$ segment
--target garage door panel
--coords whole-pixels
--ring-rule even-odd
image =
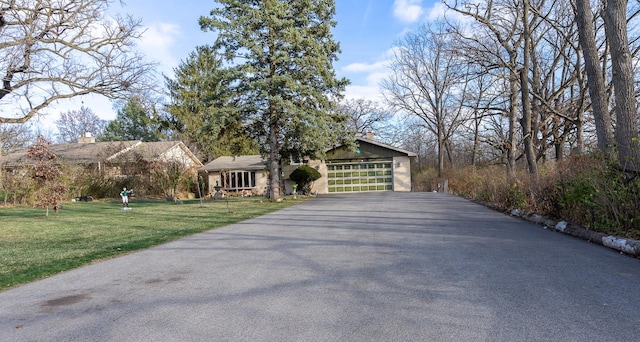
[[[346,164],[328,164],[328,179],[329,193],[357,192],[368,191],[388,191],[393,190],[393,171],[391,162],[370,162],[366,163]]]

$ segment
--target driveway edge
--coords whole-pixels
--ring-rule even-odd
[[[565,221],[559,221],[531,212],[519,209],[506,210],[490,204],[474,201],[487,207],[493,210],[500,211],[515,217],[544,226],[546,229],[550,229],[613,249],[625,254],[638,258],[640,257],[640,240],[624,238],[603,233],[590,230],[582,226]]]

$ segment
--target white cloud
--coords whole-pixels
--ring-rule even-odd
[[[346,87],[345,96],[348,99],[365,99],[378,102],[383,102],[383,98],[380,86],[381,82],[389,75],[389,62],[392,55],[392,49],[385,52],[378,60],[371,63],[353,63],[343,67],[341,71],[351,79],[352,84]]]
[[[424,11],[421,5],[422,0],[395,0],[393,6],[393,12],[395,17],[401,21],[408,23],[412,23],[418,20],[422,15]]]
[[[346,66],[343,69],[344,72],[361,73],[375,71],[387,67],[388,63],[387,61],[380,61],[371,64],[361,63],[353,63]]]
[[[181,35],[181,30],[179,25],[168,23],[155,23],[147,27],[140,40],[138,46],[142,53],[147,56],[147,58],[157,60],[160,64],[160,71],[165,73],[172,70],[179,62],[178,58],[172,54],[171,50]]]
[[[378,85],[352,85],[346,87],[345,92],[345,99],[363,99],[378,102],[382,102],[383,100],[382,94]]]
[[[459,13],[449,9],[448,7],[441,2],[435,2],[432,8],[427,11],[426,18],[427,21],[432,21],[444,18],[448,18],[448,20],[455,22],[460,22],[465,20],[469,20],[468,18]]]
[[[140,46],[145,49],[157,49],[165,51],[172,47],[181,32],[179,25],[168,23],[156,23],[146,28],[146,30],[143,34]]]

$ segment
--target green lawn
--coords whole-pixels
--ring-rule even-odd
[[[226,200],[205,202],[203,207],[198,200],[188,201],[177,205],[172,202],[132,199],[131,204],[132,210],[123,211],[119,202],[103,201],[66,203],[58,213],[51,211],[47,219],[44,209],[26,207],[0,208],[0,291],[16,285],[32,281],[99,260],[150,247],[188,235],[220,227],[275,211],[302,201],[289,199],[279,203],[253,198],[233,198]]]

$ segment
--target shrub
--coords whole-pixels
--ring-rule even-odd
[[[505,197],[503,200],[503,205],[507,208],[526,208],[527,202],[527,193],[523,190],[521,186],[517,184],[512,184],[506,191]]]
[[[558,210],[557,216],[565,217],[573,221],[598,231],[608,232],[629,237],[637,237],[640,232],[640,186],[640,178],[636,175],[626,173],[621,171],[614,165],[605,160],[600,160],[599,165],[595,164],[593,168],[580,171],[572,177],[568,177],[557,183],[558,190],[555,197]]]
[[[53,161],[56,157],[55,153],[49,149],[51,142],[39,135],[35,144],[28,148],[28,156],[36,162],[32,168],[32,176],[36,185],[36,200],[35,205],[46,208],[45,215],[48,216],[50,205],[57,212],[59,207],[59,203],[63,200],[66,195],[68,188],[61,183],[63,173]]]
[[[414,169],[412,172],[412,187],[413,191],[432,191],[434,190],[431,185],[437,177],[437,169],[431,167],[429,168],[423,168],[419,170]]]
[[[593,230],[630,238],[640,238],[640,174],[620,171],[616,164],[596,155],[580,155],[570,157],[565,160],[556,162],[546,162],[540,169],[539,180],[536,185],[529,184],[529,177],[525,170],[518,171],[516,184],[509,185],[503,168],[493,166],[477,168],[469,167],[447,170],[446,176],[449,180],[449,188],[451,192],[464,197],[491,204],[506,210],[517,208],[523,209],[562,220],[567,220]]]
[[[290,178],[292,180],[296,183],[303,194],[307,194],[310,192],[312,183],[321,177],[321,175],[319,171],[307,165],[302,165],[295,170],[291,173]]]

